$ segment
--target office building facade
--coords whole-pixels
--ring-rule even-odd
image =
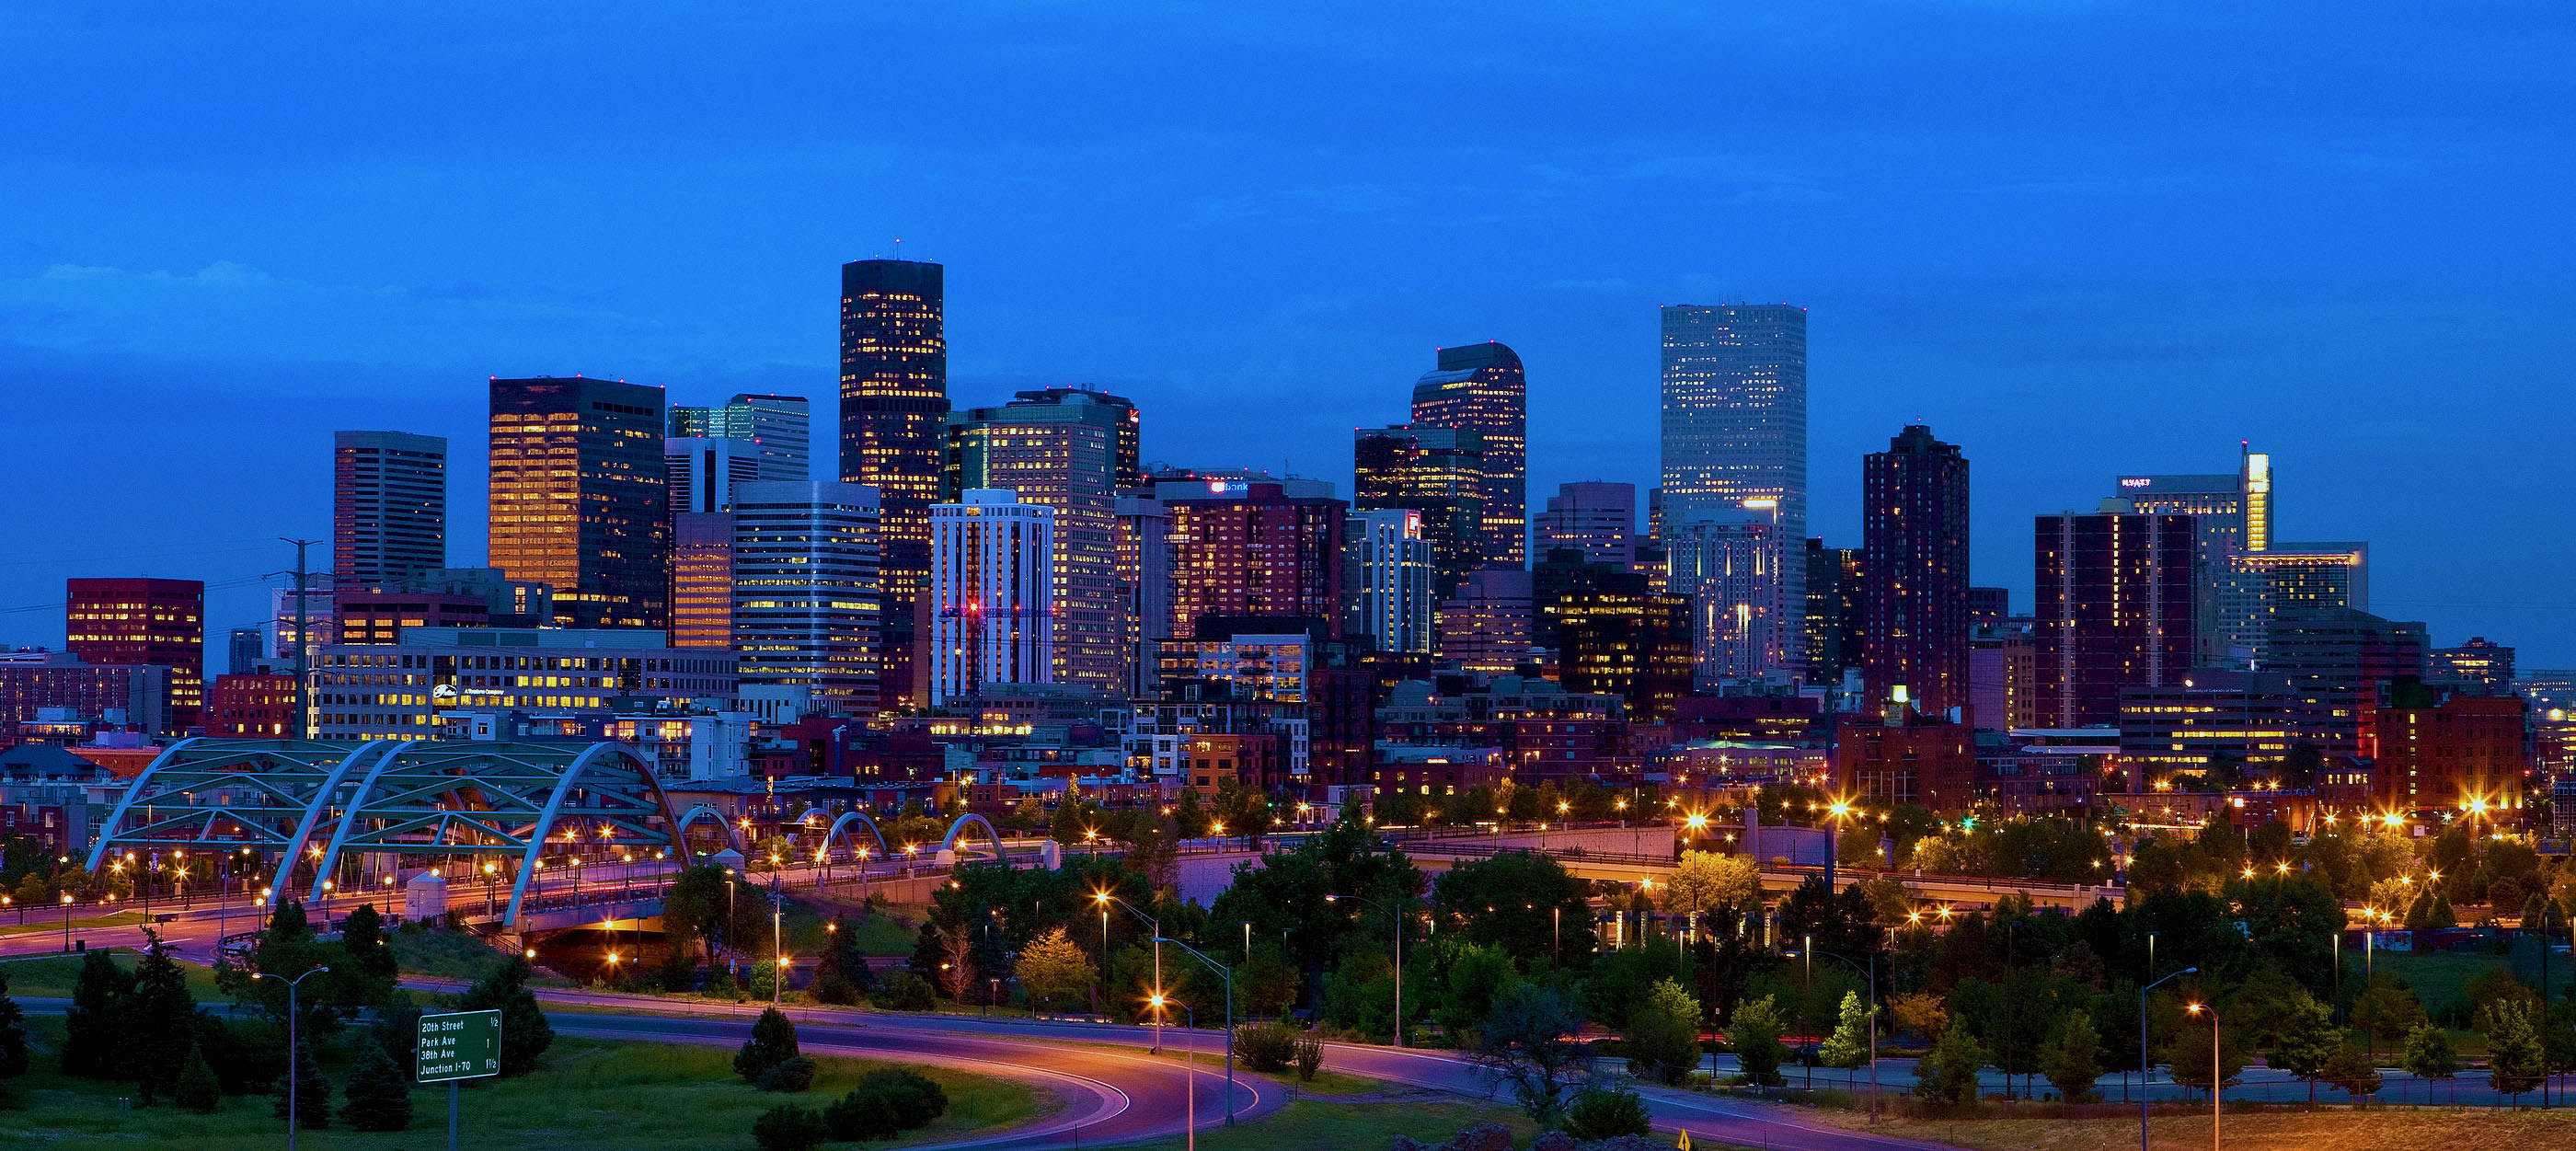
[[[944,268],[940,264],[898,260],[866,260],[843,264],[841,301],[840,480],[876,488],[880,492],[883,588],[887,659],[883,684],[889,709],[918,703],[927,670],[916,665],[915,629],[927,627],[923,591],[930,564],[929,508],[940,496],[943,462],[942,423],[948,411],[947,358],[944,329]]]
[[[755,442],[731,438],[672,438],[664,440],[665,473],[671,514],[676,515],[692,513],[721,513],[729,506],[733,484],[761,479],[761,460]]]
[[[1475,431],[1420,425],[1394,425],[1389,427],[1357,429],[1354,433],[1354,507],[1361,511],[1396,510],[1416,512],[1435,556],[1436,596],[1452,595],[1469,573],[1487,567],[1484,545],[1487,488],[1482,437]]]
[[[1633,723],[1668,723],[1674,718],[1681,698],[1689,694],[1694,669],[1689,600],[1679,596],[1622,591],[1579,592],[1560,598],[1546,607],[1560,641],[1559,680],[1568,693],[1602,693],[1620,696],[1626,703],[1625,716]]]
[[[1806,538],[1808,514],[1807,310],[1780,304],[1721,306],[1675,305],[1661,309],[1661,483],[1657,503],[1666,525],[1680,523],[1693,512],[1739,509],[1747,499],[1776,499],[1782,532],[1792,541]],[[1794,548],[1783,558],[1787,602],[1802,602],[1805,594],[1805,551]]]
[[[1840,685],[1846,672],[1860,668],[1865,632],[1861,549],[1827,547],[1823,539],[1811,537],[1806,541],[1805,592],[1806,683],[1818,686]]]
[[[793,685],[809,688],[815,701],[844,716],[868,716],[878,711],[880,650],[877,492],[862,485],[803,481],[750,481],[735,485],[732,506],[732,640],[742,683]]]
[[[1332,638],[1340,638],[1343,595],[1342,577],[1344,521],[1351,505],[1330,495],[1331,485],[1318,481],[1211,478],[1203,481],[1157,482],[1154,497],[1172,514],[1174,636],[1195,635],[1198,621],[1207,616],[1281,616],[1325,620]]]
[[[931,608],[930,701],[933,706],[982,692],[988,684],[1055,683],[1054,630],[1055,508],[1020,500],[1007,489],[974,489],[961,493],[960,502],[931,506],[932,564],[927,591]]]
[[[1888,451],[1870,454],[1864,461],[1863,680],[1871,711],[1902,687],[1916,710],[1934,717],[1968,706],[1969,464],[1957,446],[1937,440],[1926,426],[1912,425],[1893,438]]]
[[[2124,501],[2109,500],[2098,513],[2043,515],[2035,519],[2034,560],[2036,666],[2045,725],[2060,728],[2116,725],[2123,688],[2168,686],[2193,668],[2198,650],[2195,620],[2200,571],[2198,533],[2191,515],[2130,513]],[[1980,724],[2002,726],[2005,716],[1979,716]]]
[[[1344,588],[1348,606],[1342,628],[1345,636],[1369,636],[1380,651],[1428,654],[1436,649],[1434,629],[1436,567],[1430,542],[1424,538],[1421,514],[1406,509],[1354,511],[1346,518]]]
[[[1510,347],[1494,342],[1439,349],[1436,368],[1418,379],[1412,394],[1411,421],[1417,426],[1449,428],[1476,434],[1481,446],[1481,525],[1475,550],[1482,567],[1523,569],[1526,565],[1527,500],[1526,493],[1526,375],[1522,361]]]
[[[312,678],[317,739],[438,739],[469,716],[513,711],[569,718],[605,719],[619,697],[682,710],[700,701],[730,701],[737,691],[736,660],[731,652],[669,648],[661,631],[650,629],[476,628],[408,628],[396,645],[329,645],[321,650]]]
[[[1634,484],[1590,481],[1562,484],[1532,521],[1530,554],[1534,562],[1557,548],[1580,549],[1588,563],[1613,565],[1625,571],[1636,565],[1637,493]]]
[[[448,441],[443,437],[388,431],[343,431],[334,433],[333,535],[332,572],[340,582],[368,586],[415,577],[423,572],[446,566]]]
[[[1734,511],[1699,510],[1677,523],[1668,522],[1666,534],[1667,592],[1691,600],[1696,688],[1708,692],[1725,685],[1767,682],[1794,684],[1802,678],[1804,658],[1804,601],[1787,598],[1784,556],[1789,547],[1771,500],[1757,499]]]
[[[558,625],[576,628],[664,628],[668,620],[670,522],[662,388],[575,377],[491,380],[490,387],[489,563],[511,580],[548,584]]]
[[[66,651],[90,665],[145,665],[168,669],[161,709],[161,732],[177,735],[201,725],[206,701],[204,610],[204,585],[201,581],[136,577],[132,578],[73,578],[66,581]]]
[[[1021,393],[1008,405],[960,410],[949,415],[944,426],[946,490],[952,494],[980,488],[1015,491],[1021,501],[1053,507],[1055,621],[1052,639],[1056,682],[1113,692],[1122,690],[1131,673],[1125,614],[1126,580],[1119,563],[1117,504],[1121,472],[1132,468],[1137,409],[1125,398],[1089,390],[1059,388]]]
[[[669,409],[668,436],[674,439],[727,439],[745,441],[752,445],[753,479],[800,482],[812,479],[811,450],[812,429],[811,406],[805,397],[768,394],[735,394],[724,406],[704,407],[674,405]]]

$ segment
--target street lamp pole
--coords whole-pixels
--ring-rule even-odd
[[[1158,942],[1169,942],[1198,958],[1220,974],[1224,982],[1226,1002],[1227,1056],[1227,1092],[1226,1125],[1234,1126],[1234,1015],[1231,988],[1231,970],[1188,945],[1177,940],[1158,940]]]
[[[1403,1049],[1405,1042],[1402,1003],[1403,971],[1403,948],[1402,929],[1404,921],[1403,915],[1373,900],[1358,896],[1342,896],[1329,894],[1323,897],[1328,903],[1348,899],[1388,911],[1394,921],[1395,963],[1393,1046]]]
[[[1877,1019],[1878,1011],[1875,977],[1875,954],[1868,959],[1865,973],[1868,977],[1870,1032],[1869,1064],[1872,1082],[1871,1101],[1871,1118],[1874,1123],[1879,1115],[1879,1081],[1876,1066],[1876,1055],[1878,1043]],[[1823,950],[1815,950],[1813,954],[1819,954],[1842,962],[1861,971],[1862,965],[1843,955]]]
[[[2215,1006],[2195,1003],[2187,1006],[2187,1011],[2196,1014],[2206,1010],[2209,1014],[2212,1025],[2212,1115],[2213,1151],[2219,1151],[2221,1144],[2221,1110],[2222,1078],[2221,1073],[2219,1023]]]
[[[1195,1145],[1195,1039],[1185,1050],[1186,1079],[1185,1092],[1185,1151],[1194,1151]],[[1168,999],[1159,993],[1150,997],[1149,1001],[1159,1019],[1165,1006],[1177,1006],[1184,1010],[1189,1029],[1195,1031],[1194,1012],[1189,1005]]]
[[[2147,985],[2139,994],[2140,1063],[2141,1151],[2148,1151],[2149,1100],[2148,1089],[2148,1077],[2152,1065],[2148,1062],[2148,1033],[2146,1023],[2146,1004],[2148,993],[2163,983],[2197,971],[2196,966],[2183,969]]]
[[[1159,921],[1118,897],[1105,892],[1095,892],[1095,901],[1102,907],[1104,916],[1104,953],[1106,949],[1106,907],[1113,902],[1137,915],[1152,928],[1154,939],[1153,954],[1155,994],[1150,1001],[1155,1008],[1154,1028],[1155,1040],[1149,1051],[1158,1054],[1162,1045],[1164,1024],[1160,993],[1163,987],[1160,959],[1161,935]]]
[[[275,979],[286,984],[289,990],[288,1014],[290,1038],[286,1076],[289,1088],[288,1115],[289,1151],[296,1147],[300,1117],[297,1108],[298,1075],[295,1064],[299,1050],[297,1032],[298,1021],[297,992],[301,982],[315,974],[327,973],[332,969],[327,966],[318,966],[291,979],[271,973],[258,973],[256,977]]]

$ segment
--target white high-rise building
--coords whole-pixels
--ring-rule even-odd
[[[1534,563],[1545,560],[1553,549],[1578,549],[1587,563],[1612,565],[1624,571],[1633,567],[1636,561],[1637,495],[1634,484],[1593,481],[1561,484],[1557,495],[1547,497],[1545,509],[1531,519],[1531,557]]]
[[[1801,306],[1773,304],[1721,306],[1674,305],[1662,308],[1661,521],[1668,529],[1703,511],[1732,513],[1752,499],[1775,499],[1780,535],[1799,542],[1807,536],[1808,453],[1807,312]],[[1802,544],[1784,549],[1780,564],[1783,603],[1803,604],[1805,555]]]
[[[717,407],[672,406],[669,410],[668,433],[671,438],[737,439],[751,443],[757,480],[804,481],[811,478],[810,457],[811,422],[809,401],[804,397],[771,395],[736,394],[727,404]]]
[[[756,444],[749,440],[725,437],[677,437],[665,439],[664,458],[670,511],[675,515],[722,512],[730,501],[733,484],[763,479]]]
[[[1345,635],[1373,635],[1380,651],[1428,654],[1436,650],[1434,637],[1436,565],[1431,542],[1424,536],[1421,513],[1403,508],[1349,513],[1345,521],[1344,563]]]
[[[963,491],[959,503],[931,505],[931,557],[928,592],[931,607],[930,696],[934,705],[975,693],[986,683],[1054,683],[1054,620],[1055,508],[1021,501],[1011,490],[978,488]]]
[[[1785,555],[1803,549],[1803,539],[1794,549],[1770,499],[1754,499],[1735,511],[1700,510],[1666,524],[1670,593],[1691,599],[1696,687],[1703,689],[1751,681],[1795,682],[1804,670],[1804,598],[1789,596],[1785,586]]]
[[[809,685],[816,702],[848,716],[876,712],[881,661],[879,497],[874,487],[838,482],[748,481],[734,484],[731,507],[733,526],[733,640],[743,684]]]

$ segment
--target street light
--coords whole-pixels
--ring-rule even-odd
[[[288,1013],[290,1038],[286,1076],[289,1088],[288,1112],[289,1138],[289,1151],[296,1147],[299,1123],[297,1104],[298,1075],[295,1063],[299,1051],[297,1035],[297,994],[301,981],[316,974],[327,973],[332,969],[327,966],[318,966],[291,979],[272,973],[257,973],[256,978],[277,979],[289,987],[289,1008]]]
[[[1879,1082],[1876,1068],[1877,1026],[1878,1009],[1875,979],[1875,954],[1869,957],[1865,971],[1869,987],[1870,1048],[1869,1061],[1872,1082],[1871,1103],[1871,1118],[1874,1123],[1879,1116]],[[1819,949],[1812,949],[1813,953],[1843,962],[1861,971],[1863,966],[1846,956]]]
[[[1152,929],[1155,938],[1153,947],[1154,983],[1158,993],[1163,984],[1160,960],[1161,934],[1159,920],[1134,907],[1126,901],[1107,892],[1095,892],[1095,902],[1102,908],[1104,919],[1104,962],[1106,962],[1106,908],[1111,903],[1115,903],[1143,919]],[[1156,1006],[1155,1019],[1155,1041],[1150,1051],[1159,1053],[1163,1037],[1163,1017],[1159,1007],[1162,998],[1158,994],[1151,999]]]
[[[1185,1049],[1186,1078],[1185,1083],[1185,1151],[1195,1151],[1195,1039],[1193,1038],[1189,1047]],[[1165,1006],[1177,1006],[1185,1012],[1185,1018],[1191,1031],[1195,1031],[1194,1012],[1188,1004],[1169,999],[1158,992],[1147,999],[1159,1020]]]
[[[2140,1063],[2141,1151],[2148,1151],[2149,1104],[2148,1099],[2148,1074],[2152,1066],[2147,1060],[2148,1034],[2146,1023],[2146,1002],[2148,993],[2161,984],[2197,971],[2197,966],[2187,968],[2157,980],[2141,989],[2139,995],[2140,1047]]]
[[[2187,1013],[2197,1014],[2205,1010],[2209,1013],[2212,1026],[2212,1087],[2213,1151],[2217,1151],[2220,1146],[2221,1095],[2220,1046],[2218,1015],[2213,1006],[2199,1003],[2193,1003],[2186,1006]]]
[[[1328,904],[1346,898],[1389,912],[1394,922],[1395,977],[1394,998],[1394,1046],[1401,1049],[1405,1045],[1402,1005],[1403,960],[1402,931],[1404,920],[1402,913],[1388,908],[1384,904],[1362,897],[1327,894],[1323,897]]]
[[[1169,942],[1198,958],[1219,973],[1224,981],[1226,1004],[1227,1054],[1227,1093],[1226,1124],[1231,1127],[1234,1123],[1234,1020],[1231,989],[1231,969],[1182,942],[1157,938],[1157,942]]]

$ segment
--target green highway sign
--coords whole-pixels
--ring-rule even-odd
[[[495,1076],[499,1073],[501,1050],[501,1019],[498,1009],[425,1015],[419,1019],[417,1050],[417,1082],[429,1083]]]

